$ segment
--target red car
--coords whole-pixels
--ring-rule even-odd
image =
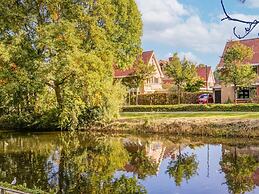
[[[198,100],[198,104],[204,104],[213,103],[213,98],[212,94],[201,94],[198,98],[197,102]]]

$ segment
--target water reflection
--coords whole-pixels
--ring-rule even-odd
[[[86,133],[45,133],[24,135],[16,134],[1,134],[0,147],[0,181],[11,182],[15,176],[18,184],[25,184],[30,188],[36,187],[49,192],[60,193],[157,193],[223,193],[238,193],[259,192],[257,185],[259,185],[259,146],[258,142],[249,143],[245,141],[211,139],[175,138],[124,136],[101,135]]]
[[[251,191],[253,191],[255,188],[258,178],[259,156],[259,148],[257,147],[247,147],[239,148],[237,147],[223,146],[223,153],[222,160],[220,163],[223,172],[225,173],[226,183],[228,187],[230,193],[243,193]]]

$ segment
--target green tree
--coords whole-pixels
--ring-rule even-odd
[[[188,83],[190,84],[193,80],[197,78],[196,68],[194,64],[186,59],[185,59],[181,61],[177,53],[175,53],[169,63],[165,68],[165,71],[167,75],[173,79],[174,83],[177,87],[178,99],[178,104],[181,104],[181,100],[182,92]]]
[[[195,80],[194,78],[192,82],[189,82],[186,84],[185,91],[190,92],[196,92],[200,91],[200,89],[203,85],[204,87],[205,82],[201,79],[197,77]]]
[[[224,57],[224,66],[222,69],[218,70],[220,79],[225,85],[233,85],[234,91],[234,102],[236,102],[237,88],[239,86],[244,87],[248,87],[255,82],[256,77],[256,73],[253,69],[252,65],[247,63],[247,61],[251,61],[252,58],[254,53],[253,54],[253,49],[244,45],[240,43],[235,43],[234,45],[227,49],[227,50],[223,57]]]
[[[138,104],[138,98],[139,88],[144,84],[147,79],[151,78],[153,74],[155,71],[155,67],[151,65],[147,64],[146,64],[141,60],[137,60],[133,67],[134,68],[134,72],[127,77],[122,79],[122,82],[127,88],[136,90],[136,104]]]
[[[100,119],[109,119],[117,114],[123,99],[121,85],[113,82],[113,64],[119,64],[122,68],[133,63],[140,51],[142,30],[141,15],[134,0],[102,0],[98,1],[92,0],[65,1],[61,0],[29,0],[21,1],[12,0],[0,2],[0,9],[1,16],[0,25],[0,82],[1,86],[0,103],[2,115],[18,118],[27,126],[39,126],[43,123],[54,123],[61,128],[78,128],[80,124],[88,122],[83,120],[85,113],[93,109],[98,110]]]

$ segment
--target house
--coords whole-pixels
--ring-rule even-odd
[[[201,65],[197,67],[196,66],[197,75],[203,80],[205,84],[204,85],[200,90],[203,91],[212,91],[215,84],[215,80],[213,71],[211,66]]]
[[[227,42],[222,56],[218,65],[217,68],[218,69],[224,68],[224,57],[223,57],[227,50],[229,48],[234,44],[238,42],[247,46],[253,49],[254,54],[252,60],[248,61],[247,62],[247,63],[252,65],[258,76],[259,74],[259,38],[254,38],[256,39],[250,39],[235,41],[231,41]],[[244,88],[240,87],[237,89],[236,96],[237,102],[248,102],[259,97],[259,79],[257,79],[257,80],[254,84],[249,87]],[[225,103],[229,101],[233,102],[234,100],[234,87],[230,85],[227,86],[223,84],[219,83],[214,89],[214,95],[216,103]]]
[[[164,85],[166,85],[171,86],[173,83],[173,79],[166,75],[165,71],[165,67],[168,65],[169,61],[170,60],[160,60],[159,63],[161,69],[164,75],[163,79],[162,80]]]
[[[142,60],[146,65],[150,65],[154,66],[155,70],[153,74],[149,79],[145,81],[143,85],[140,89],[140,93],[144,94],[149,93],[154,93],[154,92],[163,90],[162,85],[162,80],[164,76],[164,75],[160,67],[157,59],[155,55],[154,51],[147,51],[142,53]],[[116,79],[120,79],[128,77],[134,76],[134,72],[135,72],[134,68],[129,68],[131,69],[124,70],[116,69],[114,75]],[[138,61],[138,59],[137,59],[135,63],[139,62]]]

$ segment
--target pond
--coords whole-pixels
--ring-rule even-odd
[[[38,188],[47,192],[58,193],[122,193],[179,194],[200,194],[259,193],[259,140],[225,139],[215,139],[192,137],[154,136],[121,135],[82,133],[32,133],[28,134],[10,133],[0,133],[0,182],[11,183],[15,176],[18,184],[25,185],[29,188]]]

